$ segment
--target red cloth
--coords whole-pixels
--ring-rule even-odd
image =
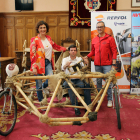
[[[94,64],[95,65],[101,66],[108,65],[112,65],[112,60],[115,59],[116,59],[117,55],[117,49],[115,41],[113,37],[105,33],[105,36],[104,37],[100,37],[98,36],[92,39],[92,48],[91,52],[86,56],[90,57],[94,55],[95,55]]]
[[[85,4],[87,4],[88,6],[89,0],[69,0],[69,26],[73,28],[91,28],[91,13],[87,8],[86,10]],[[95,11],[110,11],[112,8],[115,12],[116,10],[117,0],[94,0],[96,1],[91,0],[92,4],[93,7],[95,5],[92,3],[97,1],[101,3],[101,4],[98,10]]]
[[[31,38],[30,53],[31,67],[30,69],[32,72],[35,67],[37,69],[37,73],[40,74],[45,74],[45,56],[44,47],[39,36],[38,34],[38,36]],[[52,46],[53,48],[54,49],[58,51],[66,51],[66,48],[64,47],[62,47],[58,45],[52,41],[50,36],[46,35],[46,37]],[[52,68],[55,69],[54,66],[54,62],[53,57],[52,58]],[[54,55],[54,53],[52,53],[52,56],[55,56]]]

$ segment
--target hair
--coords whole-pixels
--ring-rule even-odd
[[[99,23],[103,23],[105,28],[105,23],[102,21],[98,21],[96,25]]]
[[[38,28],[39,30],[39,26],[44,24],[45,25],[47,30],[46,29],[46,33],[49,32],[49,25],[44,21],[39,21],[36,26],[36,32],[39,33]]]
[[[75,45],[71,45],[68,47],[68,51],[70,51],[70,48],[76,48],[76,52],[77,51],[77,47]]]

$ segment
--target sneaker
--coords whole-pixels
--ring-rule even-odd
[[[44,108],[40,110],[45,111],[46,111],[46,108]],[[42,105],[43,108],[45,105]]]
[[[79,109],[78,108],[74,108],[75,110],[75,115],[80,115],[81,113]]]
[[[107,107],[112,107],[112,100],[108,100]]]
[[[45,94],[49,95],[50,93],[48,89],[49,88],[44,88],[42,89],[44,93]]]

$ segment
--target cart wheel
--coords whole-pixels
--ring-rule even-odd
[[[14,95],[8,91],[2,91],[4,92],[0,93],[0,134],[4,136],[7,136],[13,129],[15,125],[17,116],[17,105]]]
[[[115,106],[117,117],[118,125],[118,129],[121,129],[121,125],[120,114],[120,110],[118,101],[117,90],[118,89],[114,88],[114,92],[115,100]]]

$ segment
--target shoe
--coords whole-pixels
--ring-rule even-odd
[[[112,100],[108,100],[107,107],[112,107]]]
[[[50,93],[48,89],[49,88],[44,88],[42,89],[44,93],[45,94],[49,95]]]
[[[44,108],[40,110],[45,111],[46,111],[46,108]],[[44,105],[40,106],[42,107],[46,106]]]
[[[78,108],[74,108],[75,110],[75,115],[80,115],[81,113],[79,109]]]

